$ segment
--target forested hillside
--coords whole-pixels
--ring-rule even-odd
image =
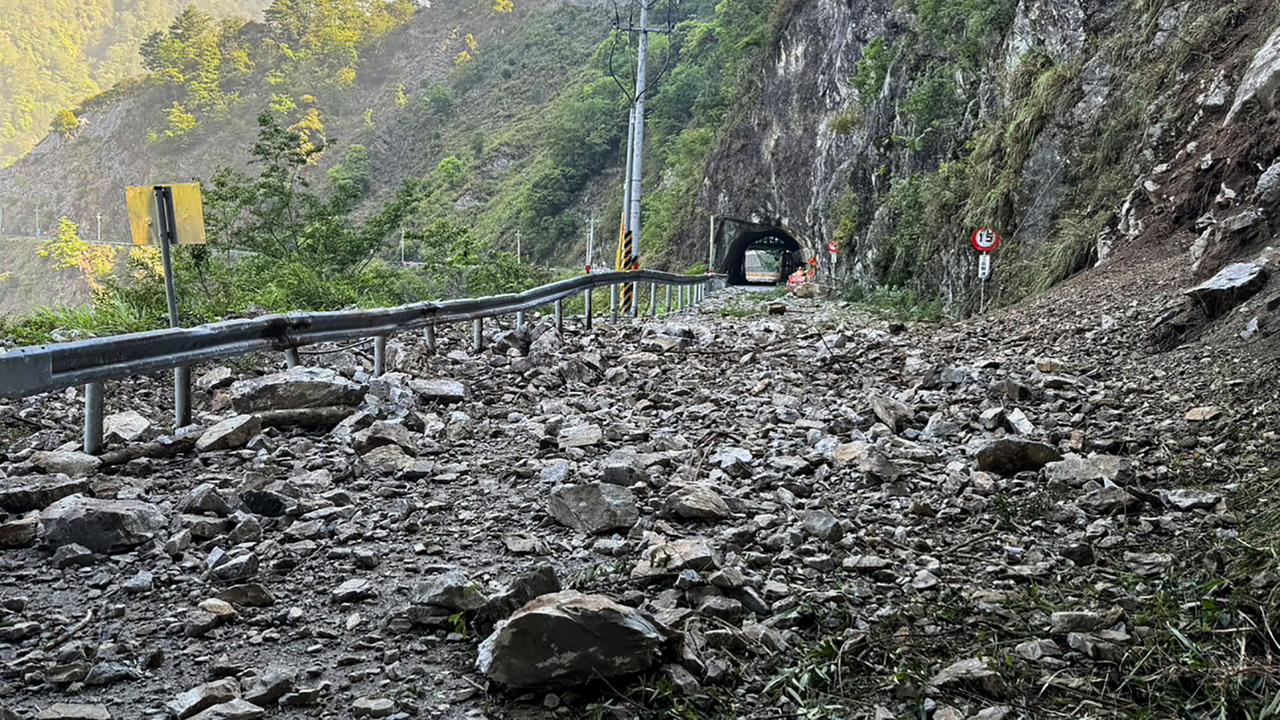
[[[117,82],[140,74],[143,69],[138,49],[150,32],[167,26],[184,7],[200,8],[219,18],[258,18],[268,0],[27,0],[6,0],[0,4],[0,166],[7,165],[29,149],[50,130],[50,125],[61,112],[69,110],[82,100],[112,87]],[[67,130],[65,117],[61,129]]]

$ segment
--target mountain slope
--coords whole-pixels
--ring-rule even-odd
[[[70,109],[83,100],[143,71],[138,49],[147,34],[164,27],[187,5],[204,9],[220,17],[259,17],[268,0],[99,0],[8,0],[0,5],[0,166],[6,165],[31,148],[47,133],[56,113]]]

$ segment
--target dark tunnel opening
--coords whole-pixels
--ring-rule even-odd
[[[767,286],[785,283],[790,275],[804,266],[803,251],[799,243],[783,230],[775,228],[742,232],[730,247],[725,257],[724,267],[720,270],[726,274],[730,285],[758,285]]]

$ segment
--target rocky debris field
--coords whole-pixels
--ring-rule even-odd
[[[390,373],[372,379],[365,348],[335,348],[285,372],[274,357],[197,370],[198,426],[166,434],[168,380],[158,377],[113,384],[108,390],[107,453],[95,458],[77,452],[78,392],[0,405],[7,449],[0,475],[0,718],[243,720],[254,718],[934,718],[1225,717],[1276,697],[1276,512],[1280,285],[1235,271],[1254,285],[1189,343],[1149,355],[1152,332],[1194,295],[1169,263],[1149,265],[1145,275],[1099,271],[1032,305],[951,326],[910,326],[835,303],[724,290],[690,314],[558,334],[545,322],[491,334],[485,353],[472,355],[467,333],[442,333],[435,353],[414,337],[395,338]]]

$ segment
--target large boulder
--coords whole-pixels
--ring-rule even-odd
[[[477,668],[493,681],[515,688],[563,687],[579,684],[595,679],[616,677],[646,670],[657,661],[666,638],[662,626],[640,612],[599,595],[584,595],[574,590],[539,596],[499,624],[479,648]]]
[[[1258,292],[1265,286],[1267,278],[1267,269],[1260,263],[1235,263],[1224,268],[1211,278],[1203,283],[1185,292],[1200,305],[1208,316],[1217,317],[1226,313]]]
[[[1003,438],[989,443],[979,448],[976,453],[977,469],[1007,476],[1026,471],[1038,471],[1049,463],[1062,460],[1061,454],[1052,446],[1044,443],[1014,438]]]
[[[31,456],[31,463],[44,472],[50,474],[62,474],[73,477],[85,477],[95,473],[101,464],[101,460],[95,456],[72,450],[38,451]]]
[[[235,449],[245,445],[263,429],[262,421],[258,416],[249,414],[240,414],[221,421],[206,430],[197,441],[197,449],[202,452]]]
[[[547,507],[549,514],[562,524],[588,534],[601,534],[630,529],[639,519],[635,497],[629,489],[621,486],[601,483],[584,485],[563,485],[553,488],[548,499]]]
[[[286,371],[234,383],[230,390],[233,408],[239,413],[251,413],[268,410],[312,408],[359,405],[366,393],[366,386],[352,381],[329,369],[312,367],[295,367]]]
[[[97,552],[110,553],[124,551],[149,540],[167,525],[167,517],[156,506],[139,501],[102,499],[73,495],[63,498],[48,507],[40,514],[47,541],[56,546],[76,543]]]
[[[65,475],[53,475],[51,476],[30,476],[22,479],[20,484],[0,486],[0,510],[13,514],[20,514],[34,510],[40,510],[67,496],[84,493],[89,490],[88,482],[81,479],[73,479]]]
[[[1255,55],[1241,81],[1231,108],[1227,116],[1226,123],[1232,122],[1240,111],[1252,100],[1257,100],[1265,109],[1269,110],[1274,107],[1277,90],[1280,89],[1280,29],[1276,29]]]

